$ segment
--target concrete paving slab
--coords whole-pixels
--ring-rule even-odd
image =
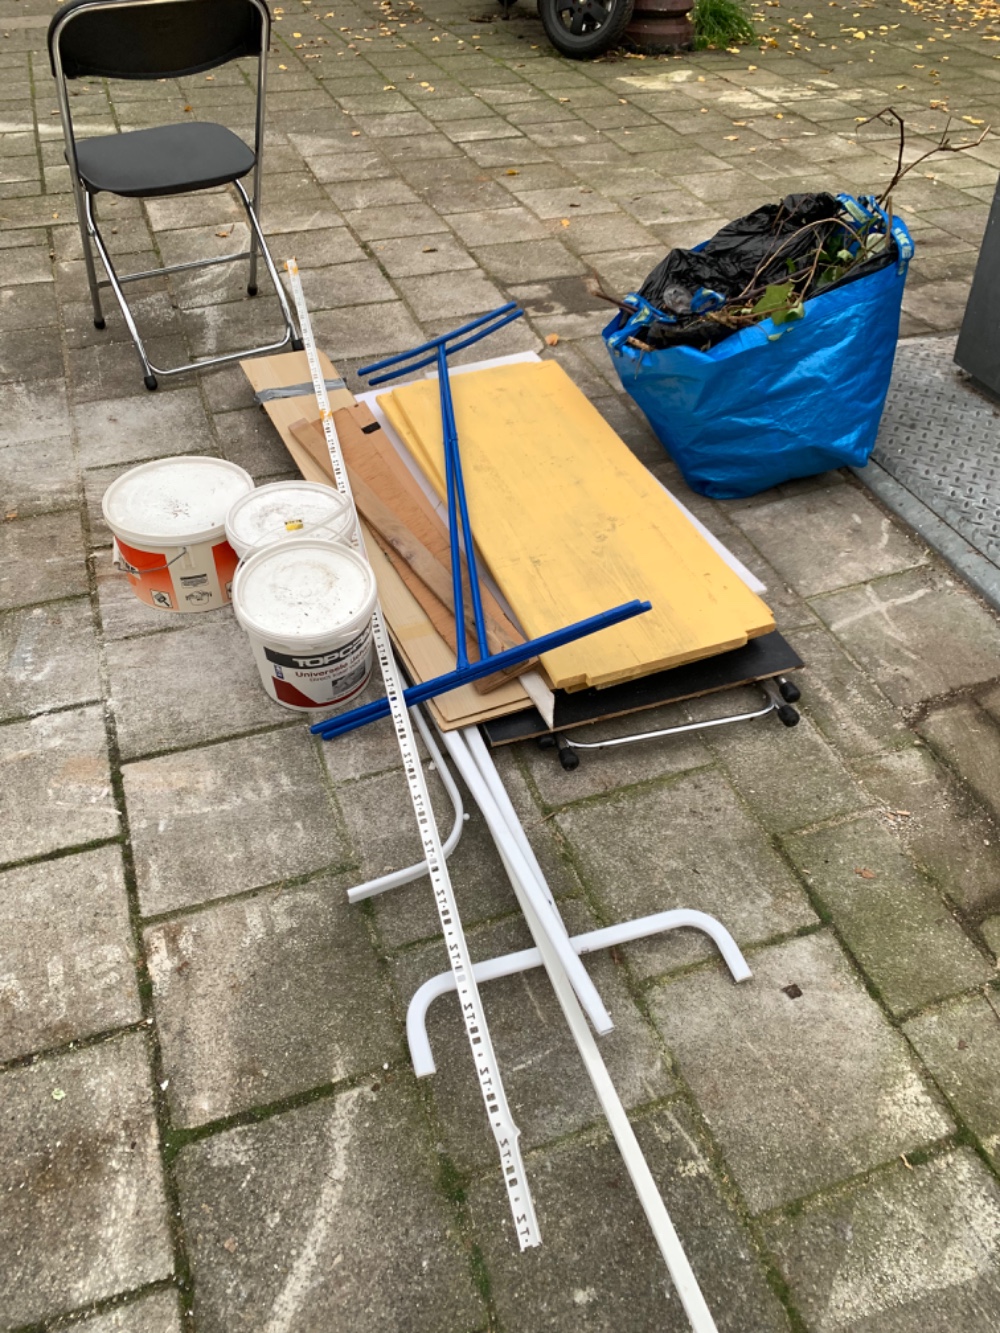
[[[0,446],[0,492],[3,496],[4,514],[15,511],[22,519],[33,514],[79,505],[80,479],[69,435],[27,444],[11,444]]]
[[[912,540],[858,488],[838,486],[733,512],[734,520],[790,584],[804,596],[809,597],[915,567],[926,562],[926,554],[920,545]]]
[[[134,955],[119,848],[106,848],[8,871],[0,876],[0,912],[6,944],[0,994],[4,1001],[5,1020],[0,1038],[0,1060],[5,1061],[137,1021],[142,1016],[133,967]]]
[[[792,1298],[815,1333],[907,1333],[918,1328],[928,1333],[949,1333],[956,1328],[983,1333],[995,1327],[1000,1314],[1000,1274],[997,1270],[997,1243],[1000,1236],[1000,1194],[995,1181],[971,1152],[965,1149],[908,1170],[903,1163],[807,1206],[799,1216],[773,1220],[766,1228],[767,1239],[789,1281]]]
[[[910,734],[902,717],[876,685],[851,660],[832,636],[819,626],[803,626],[793,634],[796,649],[808,665],[808,670],[800,679],[803,696],[801,707],[828,741],[843,755],[861,757],[909,743]]]
[[[484,983],[481,993],[507,1096],[525,1151],[575,1133],[600,1118],[600,1108],[543,968]],[[436,1000],[428,1014],[428,1033],[437,1068],[430,1083],[447,1152],[462,1169],[490,1167],[496,1151],[477,1083],[473,1077],[469,1046],[454,993]],[[654,1102],[676,1091],[669,1060],[658,1037],[629,994],[622,969],[609,954],[588,955],[586,967],[615,1022],[615,1030],[601,1038],[601,1051],[625,1106],[632,1108]],[[405,1006],[421,983],[449,968],[443,943],[402,954],[395,962],[394,979],[401,1004]],[[532,946],[531,937],[523,923],[514,919],[473,932],[468,939],[474,962]],[[595,920],[579,903],[563,904],[567,927],[573,935],[595,927]]]
[[[344,879],[321,879],[301,888],[270,891],[153,926],[144,937],[174,1124],[195,1126],[381,1068],[384,1061],[398,1062],[402,1053],[389,991],[369,944],[363,909],[347,904]]]
[[[119,817],[112,792],[103,710],[95,707],[42,716],[0,728],[0,825],[3,829],[0,862],[11,862],[50,853],[59,849],[115,837],[119,828]]]
[[[238,1128],[183,1149],[177,1163],[182,1212],[189,1239],[196,1289],[195,1318],[205,1333],[231,1333],[235,1328],[294,1327],[350,1328],[353,1333],[381,1333],[388,1328],[406,1328],[415,1333],[482,1328],[487,1320],[450,1205],[437,1188],[438,1164],[411,1081],[399,1076],[364,1085],[254,1125]]]
[[[79,514],[71,511],[13,519],[0,523],[0,611],[36,603],[85,594],[88,586],[82,531]]]
[[[934,888],[921,876],[894,833],[875,817],[867,816],[831,828],[784,838],[784,845],[886,1005],[896,1014],[917,1009],[931,1002],[987,982],[993,976],[993,966],[959,926]]]
[[[811,605],[835,635],[897,705],[908,708],[951,690],[994,680],[1000,655],[1000,621],[976,601],[960,582],[937,570],[912,570],[812,599]]]
[[[150,459],[176,454],[213,452],[215,443],[208,420],[196,389],[187,388],[162,396],[153,394],[91,402],[73,407],[73,415],[81,462],[85,468]]]
[[[540,1248],[518,1255],[500,1186],[493,1179],[475,1184],[469,1195],[492,1278],[492,1294],[505,1327],[536,1331],[573,1329],[581,1333],[601,1333],[619,1327],[625,1310],[629,1328],[685,1333],[689,1326],[614,1143],[599,1131],[531,1155],[527,1165],[544,1241]],[[788,1318],[768,1287],[754,1244],[724,1198],[706,1144],[688,1109],[678,1102],[641,1117],[634,1127],[720,1333],[785,1333]]]
[[[554,820],[566,838],[586,886],[609,923],[680,907],[704,911],[717,917],[742,946],[814,924],[817,919],[801,886],[774,850],[768,837],[745,812],[732,788],[718,772],[706,771],[647,789],[617,795],[563,811]],[[698,932],[681,930],[624,947],[639,977],[653,976],[715,955],[715,946]]]
[[[99,700],[101,695],[98,649],[90,603],[82,598],[16,611],[0,616],[0,719],[38,714],[48,709]]]
[[[952,1121],[924,1082],[903,1041],[890,1026],[830,935],[820,932],[752,953],[753,980],[737,988],[719,966],[664,985],[649,997],[652,1014],[752,1213],[764,1212],[948,1134]]]
[[[773,832],[783,833],[862,809],[869,801],[852,779],[836,752],[806,719],[802,717],[792,733],[784,733],[784,728],[751,723],[713,729],[706,733],[706,743],[719,760],[741,796],[763,825]],[[731,709],[732,697],[719,696],[710,701],[709,715],[720,708]]]
[[[290,722],[290,713],[265,693],[247,638],[227,607],[182,619],[191,622],[173,632],[130,638],[107,646],[111,699],[122,757],[129,759],[145,754],[202,743],[264,726]]]
[[[0,1160],[0,1183],[6,1203],[0,1215],[0,1299],[8,1327],[37,1323],[91,1303],[171,1276],[173,1261],[145,1041],[138,1035],[131,1035],[11,1071],[0,1076],[4,1114],[4,1145]]]
[[[995,818],[1000,817],[1000,791],[997,780],[1000,769],[1000,729],[988,713],[967,699],[952,706],[932,710],[920,724],[920,733],[942,758],[961,773],[964,780]]]
[[[904,1024],[905,1033],[958,1114],[977,1137],[995,1165],[1000,1161],[1000,1098],[997,1091],[996,1071],[1000,1057],[1000,1018],[994,993],[984,987],[983,994],[958,998]]]
[[[1000,906],[1000,828],[962,785],[924,746],[916,746],[859,762],[854,769],[865,786],[882,805],[882,813],[911,854],[952,902],[975,918]]]
[[[147,916],[261,887],[328,868],[339,869],[348,855],[321,772],[313,741],[300,729],[236,740],[127,765],[124,774],[142,911]]]

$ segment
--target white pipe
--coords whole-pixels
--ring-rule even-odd
[[[468,728],[462,731],[439,732],[441,739],[484,816],[494,841],[508,869],[508,873],[522,909],[530,901],[536,916],[544,922],[544,929],[563,972],[568,978],[596,1031],[603,1034],[613,1029],[613,1023],[601,997],[571,944],[564,924],[553,902],[548,888],[521,851],[476,764],[463,737]]]
[[[577,953],[581,955],[679,928],[688,927],[702,931],[713,938],[736,983],[750,978],[752,973],[733,937],[715,918],[693,909],[674,909],[572,936],[570,942]],[[436,1068],[426,1028],[426,1018],[431,1002],[455,989],[453,974],[446,972],[428,979],[413,995],[408,1006],[406,1024],[407,1038],[416,1077],[432,1076]],[[473,973],[478,984],[529,970],[543,965],[542,955],[538,947],[512,953],[474,964]]]
[[[532,897],[515,878],[513,857],[508,860],[507,848],[500,849],[533,937],[540,952],[549,977],[673,1282],[694,1333],[718,1333],[717,1327],[695,1277],[588,1024],[572,987],[560,964],[560,958],[535,909]],[[462,733],[443,734],[442,739],[461,769],[456,752],[473,728],[465,728]],[[483,779],[475,785],[465,778],[477,802],[490,801],[489,788]],[[493,832],[497,823],[488,821]]]
[[[409,711],[418,726],[421,737],[438,772],[453,807],[454,819],[452,829],[443,844],[444,858],[449,858],[459,842],[466,817],[459,788],[454,781],[419,707],[415,707]],[[348,901],[353,904],[423,877],[428,873],[427,861],[423,860],[408,867],[365,882],[348,890]]]
[[[775,702],[769,702],[767,706],[761,710],[713,719],[709,719],[644,733],[622,736],[598,742],[586,743],[575,741],[563,734],[562,739],[573,749],[599,749],[719,726],[762,717],[775,709]]]

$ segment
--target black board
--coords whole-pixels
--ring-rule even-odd
[[[775,631],[751,640],[743,647],[616,686],[569,693],[557,690],[554,716],[554,731],[561,731],[602,720],[730,688],[794,671],[803,667],[803,662],[779,632]],[[493,747],[547,734],[549,730],[537,709],[531,708],[481,724],[484,734]]]
[[[1000,182],[999,180],[988,217],[970,293],[955,352],[955,361],[977,381],[995,394],[1000,394]]]

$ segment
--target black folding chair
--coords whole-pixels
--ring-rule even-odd
[[[303,345],[259,223],[267,60],[271,19],[265,0],[69,0],[54,15],[48,30],[49,57],[56,84],[96,328],[105,328],[99,289],[111,286],[143,366],[145,387],[156,390],[158,376],[169,376],[291,347],[300,351]],[[280,341],[163,370],[150,362],[123,291],[123,284],[163,274],[249,259],[248,295],[256,296],[258,249],[277,292],[286,330]],[[66,81],[77,78],[151,80],[190,76],[243,57],[258,58],[254,149],[224,126],[215,123],[189,122],[76,140]],[[96,221],[95,196],[102,191],[123,197],[152,198],[193,192],[232,183],[246,211],[250,230],[250,250],[122,276],[117,274]],[[91,242],[98,249],[108,280],[97,280]],[[241,181],[253,171],[252,203]]]

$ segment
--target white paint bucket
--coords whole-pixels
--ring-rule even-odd
[[[233,583],[234,613],[249,637],[265,689],[279,703],[294,709],[320,709],[347,702],[366,686],[372,667],[371,621],[377,598],[376,580],[368,563],[352,550],[333,542],[308,537],[267,546],[239,565]]]
[[[354,528],[354,512],[350,501],[338,491],[326,485],[302,480],[287,480],[262,486],[236,500],[226,517],[225,529],[228,540],[241,559],[279,541],[309,537],[349,544]]]
[[[188,613],[215,609],[231,602],[231,585],[238,558],[225,536],[225,517],[235,500],[254,489],[254,481],[245,470],[225,460],[200,456],[175,456],[140,465],[115,480],[105,492],[101,503],[104,516],[115,537],[114,564],[124,571],[138,599],[151,606],[171,611]]]

